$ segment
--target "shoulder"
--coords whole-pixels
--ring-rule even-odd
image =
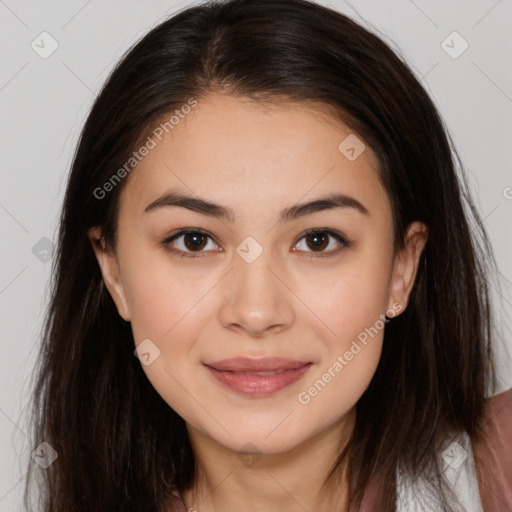
[[[512,510],[512,388],[489,399],[488,403],[483,436],[474,446],[475,462],[483,508],[485,512],[500,512],[504,510]]]

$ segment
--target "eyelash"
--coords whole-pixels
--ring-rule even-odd
[[[310,229],[303,233],[296,243],[297,244],[305,237],[312,234],[325,234],[333,237],[342,246],[337,249],[319,253],[310,252],[306,252],[308,258],[317,258],[328,257],[336,255],[344,248],[349,248],[352,243],[338,233],[332,230],[317,228],[319,229]],[[162,245],[169,251],[183,258],[196,258],[201,256],[201,253],[206,251],[199,251],[196,253],[190,252],[186,252],[180,249],[173,248],[170,244],[180,236],[193,233],[194,234],[201,234],[206,236],[215,242],[211,236],[206,232],[200,229],[194,228],[185,228],[162,241]]]

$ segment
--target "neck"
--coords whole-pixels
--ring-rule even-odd
[[[188,424],[187,428],[196,459],[197,474],[196,480],[191,488],[183,492],[186,509],[201,512],[211,512],[217,510],[225,512],[245,511],[286,512],[305,510],[346,512],[347,508],[348,488],[348,474],[346,460],[342,462],[331,477],[327,480],[330,470],[353,432],[355,421],[355,407],[337,422],[324,431],[310,438],[290,451],[272,454],[242,455],[217,443],[212,439]]]

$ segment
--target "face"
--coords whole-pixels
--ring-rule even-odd
[[[427,233],[423,224],[412,223],[406,249],[394,256],[391,205],[378,177],[376,157],[368,145],[339,122],[304,105],[287,104],[269,109],[234,96],[213,94],[205,98],[153,147],[130,175],[120,198],[117,247],[113,250],[95,248],[104,279],[122,317],[131,323],[136,347],[140,345],[144,372],[158,393],[195,431],[236,452],[249,443],[265,454],[288,451],[344,420],[370,383],[379,361],[387,316],[396,316],[405,309]],[[91,229],[91,239],[100,232]]]

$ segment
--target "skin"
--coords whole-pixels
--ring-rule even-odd
[[[356,355],[306,404],[298,402],[298,394],[307,391],[352,345],[357,336],[387,314],[396,316],[406,308],[421,253],[429,235],[426,226],[416,221],[409,226],[406,249],[393,256],[391,204],[377,176],[377,159],[369,146],[352,162],[337,147],[352,131],[317,107],[287,103],[271,108],[226,94],[210,93],[146,156],[129,177],[120,197],[117,248],[93,245],[105,282],[122,318],[131,323],[136,346],[148,338],[160,351],[160,356],[143,369],[157,392],[185,420],[200,472],[193,489],[184,492],[185,506],[203,512],[329,510],[346,511],[347,475],[343,465],[327,490],[321,488],[332,463],[352,432],[355,419],[355,405],[374,375],[381,353],[384,329],[380,329]],[[222,386],[201,364],[235,356],[258,358],[276,356],[314,363],[300,380],[268,397],[243,396]],[[144,214],[144,209],[164,192],[172,189],[232,208],[235,222],[208,216],[180,207],[163,207]],[[369,210],[366,216],[354,208],[333,208],[285,222],[277,222],[281,209],[328,195],[337,191],[355,198]],[[169,251],[161,242],[180,229],[190,227],[209,233],[198,253],[185,235],[173,240],[174,248],[199,256],[185,259]],[[342,233],[352,244],[345,248],[330,235],[319,250],[304,232],[311,228],[325,228]],[[235,251],[248,235],[254,238],[264,251],[250,264]],[[98,227],[90,230],[91,241],[102,236]]]

